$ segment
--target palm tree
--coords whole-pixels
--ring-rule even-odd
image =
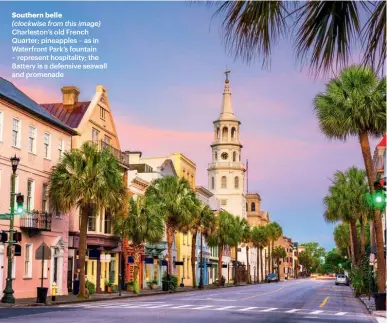
[[[192,235],[191,252],[191,259],[192,277],[193,287],[196,287],[196,265],[195,261],[196,257],[196,251],[197,235],[199,232],[204,236],[202,237],[207,237],[209,233],[215,229],[213,227],[215,223],[215,215],[208,205],[203,204],[202,202],[195,197],[194,202],[194,208],[192,211],[192,215],[190,223],[188,227]]]
[[[250,270],[249,254],[249,250],[251,243],[251,229],[249,224],[246,219],[242,219],[240,224],[241,230],[241,242],[245,244],[246,246],[246,251],[247,271],[248,274],[247,277],[247,283],[251,283]]]
[[[145,207],[145,201],[143,197],[137,197],[136,202],[132,197],[129,202],[129,209],[128,214],[117,218],[114,224],[114,232],[121,237],[130,241],[133,249],[134,267],[134,291],[137,295],[139,292],[139,273],[141,249],[146,241],[147,242],[153,244],[160,242],[162,240],[164,232],[164,220],[161,214],[158,213],[150,214],[149,210]]]
[[[52,208],[62,212],[68,212],[76,206],[79,210],[80,215],[79,264],[80,290],[78,297],[85,298],[85,258],[87,246],[86,242],[88,222],[89,217],[96,214],[102,208],[109,208],[113,215],[123,211],[127,193],[123,178],[123,173],[116,158],[106,149],[98,150],[98,147],[89,143],[84,143],[80,149],[75,149],[70,152],[65,153],[62,160],[54,167],[49,180],[49,196],[52,203]]]
[[[221,210],[219,215],[215,217],[215,230],[209,233],[207,240],[208,245],[212,247],[218,247],[219,254],[218,261],[218,279],[220,283],[222,276],[222,258],[224,247],[225,245],[231,246],[235,246],[235,220],[234,216],[226,211]]]
[[[263,267],[262,252],[264,248],[269,242],[267,226],[254,226],[251,232],[251,240],[253,244],[257,249],[257,280],[259,283],[259,274],[258,272],[259,268],[259,264],[260,266],[262,280],[264,276]]]
[[[337,78],[332,80],[327,84],[325,92],[317,95],[314,100],[314,107],[321,130],[325,136],[331,139],[338,139],[344,141],[350,136],[356,136],[359,140],[365,166],[371,196],[374,192],[375,171],[373,165],[371,151],[369,141],[369,136],[380,137],[386,132],[386,107],[385,78],[379,79],[372,69],[358,66],[351,66],[343,70]],[[378,266],[378,288],[379,292],[385,292],[385,267],[383,233],[380,210],[375,209],[374,214],[374,222],[376,239]]]
[[[275,259],[275,262],[277,266],[278,280],[280,280],[280,266],[279,260],[285,258],[287,254],[286,253],[285,248],[281,246],[277,246],[277,247],[273,249],[272,254],[272,258]]]
[[[347,223],[343,222],[336,226],[334,230],[334,237],[335,243],[338,249],[341,253],[346,255],[349,259],[352,259],[352,257],[350,245],[350,234],[349,227]]]
[[[270,239],[271,244],[271,246],[269,242],[269,268],[270,272],[274,272],[274,260],[272,256],[272,252],[274,248],[274,245],[275,241],[279,239],[282,235],[282,227],[276,222],[272,222],[267,225],[267,226],[269,241]]]
[[[351,52],[351,48],[357,40],[361,38],[365,53],[363,59],[364,64],[369,64],[379,70],[383,67],[386,56],[386,5],[384,1],[378,3],[349,1],[317,1],[299,2],[277,1],[235,1],[217,2],[209,1],[216,4],[217,9],[214,15],[220,15],[224,17],[222,26],[224,31],[223,37],[226,47],[236,58],[240,57],[244,61],[249,63],[257,57],[263,59],[263,65],[268,65],[272,52],[272,46],[279,38],[294,33],[296,37],[293,41],[296,53],[301,62],[308,61],[312,69],[318,73],[322,71],[327,71],[339,65],[346,65]],[[359,17],[359,4],[369,17],[362,27]],[[293,25],[294,29],[293,33],[289,25]]]
[[[157,179],[149,186],[145,194],[147,204],[145,205],[152,215],[158,213],[162,215],[166,224],[167,236],[168,258],[168,273],[171,274],[172,268],[172,247],[175,231],[186,228],[190,223],[195,196],[187,180],[173,176],[165,176],[165,177]]]
[[[238,245],[241,241],[245,223],[248,225],[246,220],[242,220],[238,217],[233,217],[234,222],[233,223],[233,229],[231,239],[232,237],[232,245],[230,246],[234,246],[235,254],[235,264],[234,269],[235,267],[234,274],[234,282],[233,282],[236,286],[237,282],[237,278],[238,258]]]

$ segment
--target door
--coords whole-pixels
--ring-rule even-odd
[[[54,257],[53,270],[53,282],[56,282],[54,283],[58,284],[58,258],[56,257]]]
[[[72,285],[73,273],[73,257],[69,257],[68,260],[68,265],[67,282],[67,287],[69,292],[72,292],[72,288],[73,284]]]

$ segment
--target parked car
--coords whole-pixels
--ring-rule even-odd
[[[338,285],[343,284],[347,286],[349,286],[349,281],[347,277],[343,274],[337,274],[336,276],[335,285]]]
[[[279,278],[278,280],[278,275],[275,273],[270,273],[272,274],[268,274],[267,279],[267,281],[268,283],[273,282],[277,282],[278,284]]]

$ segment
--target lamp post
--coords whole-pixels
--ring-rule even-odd
[[[200,264],[200,276],[199,289],[203,289],[204,288],[203,279],[203,272],[204,268],[203,257],[203,236],[202,229],[200,233],[201,239],[201,247]]]
[[[8,262],[6,286],[3,292],[4,294],[2,298],[2,303],[15,303],[15,299],[13,295],[14,291],[12,287],[12,262],[13,258],[12,249],[14,242],[14,228],[13,230],[14,222],[14,214],[15,192],[15,185],[16,171],[21,158],[15,156],[10,158],[12,167],[12,180],[10,201],[11,211],[10,218],[10,222],[8,246],[7,252]]]

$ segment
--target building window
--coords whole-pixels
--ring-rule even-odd
[[[239,178],[237,175],[234,179],[234,185],[235,189],[239,189]]]
[[[61,139],[59,139],[58,144],[58,155],[59,159],[61,159],[63,155],[64,149],[64,141]]]
[[[236,136],[235,137],[236,133],[236,129],[233,127],[231,130],[231,138],[234,140]]]
[[[42,212],[48,212],[48,184],[44,183],[42,189]]]
[[[15,175],[15,199],[14,204],[16,208],[16,194],[18,193],[19,187],[18,189],[19,179],[18,175]],[[10,177],[10,194],[12,191],[12,174]]]
[[[111,138],[109,136],[105,135],[104,138],[104,142],[109,145],[111,144]]]
[[[221,188],[227,188],[227,180],[226,176],[222,176],[221,179]]]
[[[36,128],[32,126],[30,126],[29,129],[29,133],[28,148],[28,152],[32,153],[36,153]]]
[[[216,130],[216,138],[219,139],[220,139],[220,130],[219,126]]]
[[[94,207],[93,208],[93,209],[91,213],[88,217],[88,231],[96,231],[96,211]]]
[[[3,120],[4,114],[1,110],[0,113],[0,142],[4,141],[3,140]]]
[[[34,181],[30,179],[29,179],[27,183],[27,212],[30,212],[34,207]]]
[[[221,201],[221,205],[224,206],[228,205],[227,204],[227,200],[226,199],[222,199]]]
[[[246,211],[248,211],[248,203],[246,201]]]
[[[20,139],[21,133],[20,135],[21,129],[21,124],[20,120],[14,118],[13,120],[12,137],[12,145],[15,147],[20,148]]]
[[[236,162],[236,153],[234,150],[233,155],[233,162]]]
[[[222,130],[222,139],[223,141],[228,140],[228,128],[226,127],[225,126]]]
[[[24,277],[27,278],[32,278],[32,244],[26,244],[25,247],[25,252],[24,259],[25,257],[24,272]]]
[[[96,143],[99,139],[99,131],[97,129],[93,128],[92,129],[92,141]]]
[[[253,213],[256,209],[255,202],[252,202],[251,205],[251,211],[253,211]]]
[[[215,189],[215,180],[213,176],[211,179],[211,185],[212,189]]]
[[[105,120],[106,116],[106,110],[104,108],[100,107],[100,118],[104,120]]]
[[[46,159],[50,159],[51,155],[50,156],[51,150],[51,137],[50,133],[45,132],[44,137],[44,156]]]
[[[105,234],[111,234],[111,217],[112,219],[111,213],[109,209],[106,209],[105,212],[104,226],[105,230]]]

